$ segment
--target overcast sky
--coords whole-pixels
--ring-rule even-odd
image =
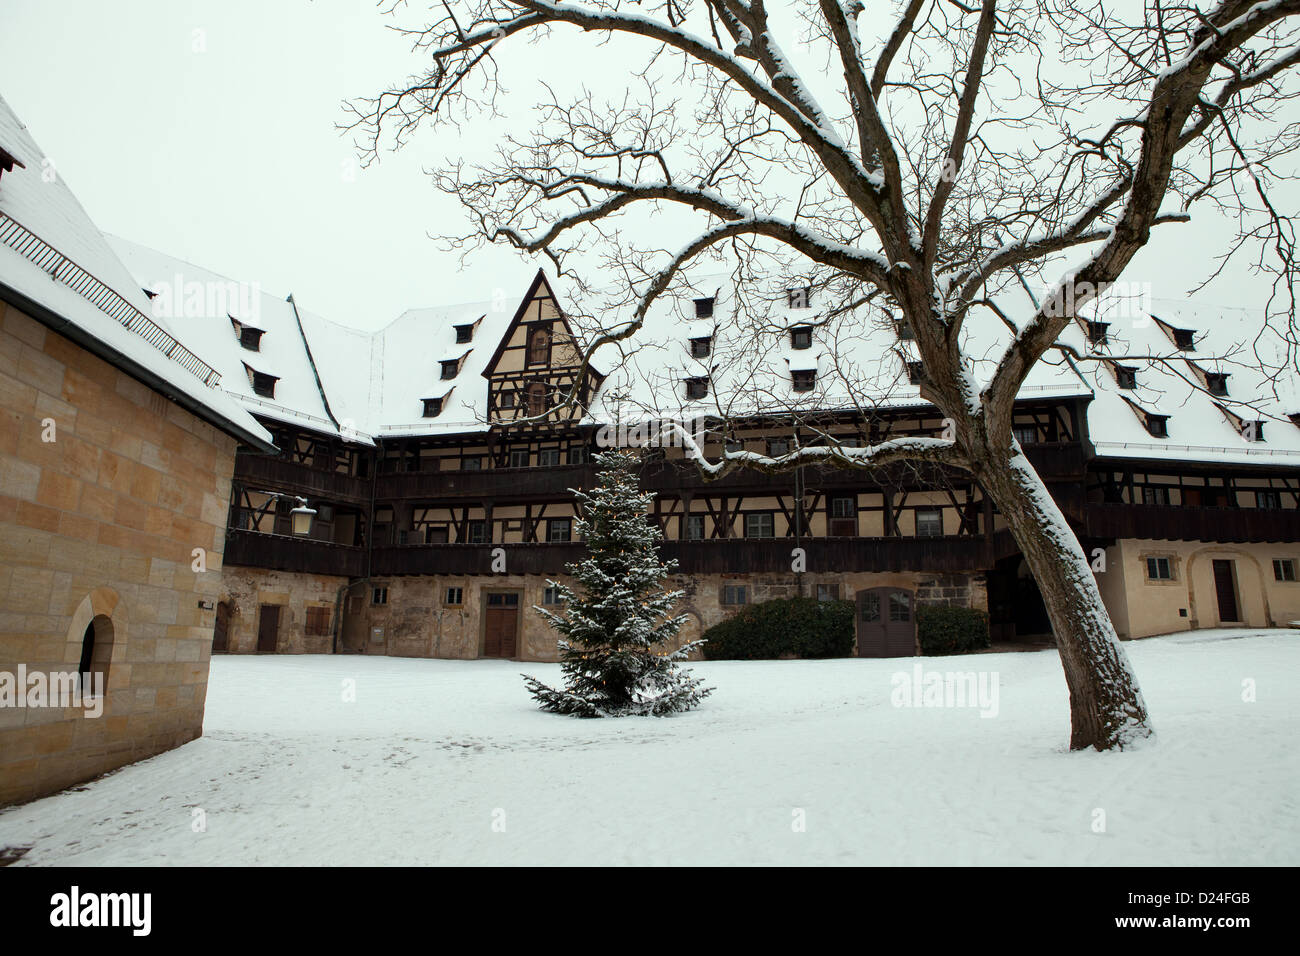
[[[417,68],[406,41],[392,32],[372,0],[123,0],[114,4],[89,0],[0,0],[0,90],[102,229],[281,295],[293,292],[299,305],[339,322],[369,328],[385,324],[409,307],[488,299],[500,275],[519,273],[518,257],[504,248],[479,252],[463,269],[455,254],[444,252],[430,235],[465,232],[463,215],[457,203],[435,192],[421,167],[487,145],[481,132],[468,144],[447,133],[431,136],[367,169],[359,169],[349,138],[338,131],[342,100],[373,92]],[[1210,267],[1226,227],[1205,210],[1194,225],[1158,227],[1158,247],[1143,252],[1128,274],[1154,284],[1156,296],[1177,297]],[[591,43],[559,34],[519,59],[519,77],[535,71],[553,80],[593,75]],[[1209,304],[1260,306],[1267,289],[1236,269],[1198,299]]]

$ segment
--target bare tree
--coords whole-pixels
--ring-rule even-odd
[[[631,317],[593,337],[585,353],[635,337],[648,310],[692,261],[723,246],[780,257],[848,304],[869,302],[905,319],[924,370],[923,396],[953,422],[952,439],[896,436],[869,447],[804,447],[778,460],[740,451],[697,464],[711,476],[739,467],[788,468],[815,461],[868,469],[899,461],[928,461],[966,470],[987,490],[1007,522],[1044,596],[1070,692],[1073,748],[1116,748],[1151,734],[1148,712],[1080,544],[1012,435],[1013,404],[1023,383],[1098,291],[1117,281],[1158,224],[1186,220],[1190,203],[1202,199],[1241,214],[1228,254],[1255,240],[1263,250],[1256,262],[1276,280],[1269,318],[1295,364],[1293,229],[1264,186],[1283,177],[1300,132],[1278,116],[1296,94],[1293,67],[1300,63],[1300,1],[900,0],[888,20],[858,0],[805,0],[771,9],[761,0],[448,0],[407,31],[429,61],[428,71],[351,108],[369,154],[406,141],[423,122],[454,123],[495,106],[503,60],[527,38],[545,45],[574,28],[593,40],[642,45],[646,58],[614,82],[621,97],[543,93],[527,135],[505,137],[492,163],[442,168],[436,182],[461,199],[477,223],[476,238],[551,256],[562,273],[572,252],[595,248],[628,279]],[[645,205],[662,217],[679,208],[690,231],[676,251],[637,247],[624,215]],[[1017,321],[997,308],[995,293],[1010,283],[1042,278],[1047,267],[1063,266],[1028,320]],[[975,376],[964,326],[977,323],[1012,327],[989,375]]]

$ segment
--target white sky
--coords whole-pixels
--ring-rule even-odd
[[[478,252],[463,270],[456,254],[442,251],[431,236],[469,231],[458,203],[436,192],[421,168],[490,145],[482,130],[425,137],[367,170],[359,169],[348,137],[338,131],[342,100],[373,93],[419,66],[371,0],[132,0],[112,4],[87,0],[0,0],[0,89],[101,228],[281,296],[292,291],[301,306],[338,322],[370,329],[387,323],[409,307],[488,299],[502,271],[518,272],[518,258],[506,248]],[[1227,228],[1205,209],[1192,226],[1159,226],[1152,246],[1134,262],[1124,278],[1152,282],[1156,297],[1178,297],[1209,269]],[[534,74],[559,82],[593,76],[590,40],[556,34],[518,59],[518,77]],[[1267,286],[1238,267],[1197,299],[1203,303],[1259,307]],[[680,247],[686,237],[664,237],[667,247]]]

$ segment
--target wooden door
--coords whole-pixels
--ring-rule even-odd
[[[260,605],[259,618],[257,653],[274,653],[277,649],[279,624],[281,607],[277,605]]]
[[[1213,570],[1220,622],[1237,622],[1241,620],[1236,597],[1235,575],[1234,562],[1230,560],[1213,560]]]
[[[874,588],[858,592],[856,602],[857,608],[856,621],[858,656],[869,657],[902,657],[915,655],[915,635],[914,602],[912,592],[897,588]]]
[[[485,612],[483,657],[512,658],[517,655],[517,634],[519,610],[519,593],[489,593],[487,597],[487,606]]]
[[[211,650],[213,654],[226,653],[228,649],[228,634],[230,610],[228,602],[219,602],[216,611],[216,621],[214,629],[213,641]]]

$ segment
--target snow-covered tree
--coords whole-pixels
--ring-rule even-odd
[[[1296,357],[1294,226],[1268,192],[1294,173],[1285,166],[1300,142],[1291,114],[1300,55],[1300,0],[895,0],[893,16],[860,0],[453,0],[439,4],[409,35],[430,60],[427,70],[355,107],[369,149],[406,141],[422,122],[460,124],[469,114],[497,115],[503,72],[528,59],[528,41],[569,65],[575,43],[612,44],[627,58],[640,46],[646,57],[579,89],[540,76],[537,110],[488,162],[449,161],[435,181],[465,204],[479,239],[547,255],[581,288],[600,284],[581,256],[600,251],[604,271],[625,279],[628,308],[591,336],[583,361],[604,345],[634,341],[648,311],[695,259],[724,247],[746,262],[773,251],[788,257],[791,285],[799,274],[848,303],[882,308],[898,318],[921,362],[921,394],[952,423],[944,438],[896,437],[865,447],[805,447],[775,459],[739,450],[696,462],[711,477],[738,468],[790,469],[816,463],[868,469],[918,460],[964,470],[993,498],[1039,586],[1057,639],[1071,702],[1071,748],[1113,749],[1152,733],[1146,706],[1080,543],[1011,432],[1015,402],[1027,378],[1108,285],[1119,279],[1156,230],[1187,219],[1193,203],[1225,211],[1238,228],[1226,237],[1232,252],[1251,242],[1263,250],[1253,266],[1274,273],[1273,319],[1290,364]],[[996,295],[1027,277],[1046,286],[1028,315],[1007,315]],[[1010,331],[998,349],[967,346],[970,331]],[[639,209],[654,214],[655,231],[626,219]]]
[[[565,568],[578,584],[577,590],[552,580],[565,610],[561,614],[535,607],[559,634],[564,689],[554,689],[525,674],[526,687],[546,711],[583,717],[606,717],[636,715],[662,716],[691,709],[712,691],[677,665],[704,641],[694,641],[663,653],[654,649],[672,643],[687,616],[671,614],[683,592],[665,590],[661,584],[676,564],[661,562],[657,550],[662,531],[646,517],[653,495],[638,490],[637,454],[626,451],[608,451],[594,456],[600,469],[596,486],[591,491],[575,491],[581,512],[575,527],[588,546],[588,557]]]

